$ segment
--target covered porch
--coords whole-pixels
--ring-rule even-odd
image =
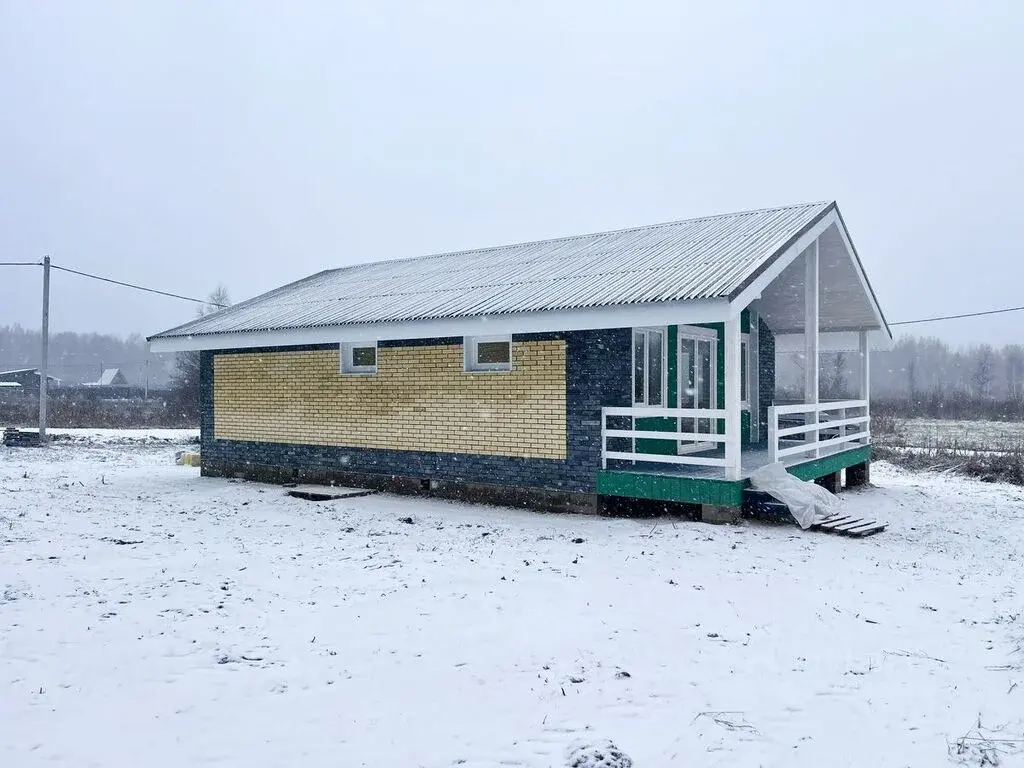
[[[788,254],[758,275],[752,275],[730,301],[728,315],[718,324],[668,326],[662,338],[657,327],[634,329],[632,406],[606,406],[601,410],[601,465],[598,494],[708,504],[739,505],[750,474],[766,464],[780,462],[803,480],[826,478],[851,468],[854,482],[865,475],[870,456],[870,347],[890,343],[889,331],[841,220],[838,215],[791,244]],[[841,349],[852,369],[839,385],[822,386],[822,351]],[[776,387],[776,344],[794,355],[800,383],[784,390]],[[665,353],[665,347],[675,351],[675,361]]]

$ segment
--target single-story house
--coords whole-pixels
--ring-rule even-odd
[[[848,484],[865,482],[870,458],[868,350],[871,344],[890,344],[891,334],[835,202],[822,202],[707,217],[614,231],[327,270],[149,338],[153,352],[200,351],[202,473],[255,479],[327,481],[557,508],[598,509],[606,497],[651,499],[736,508],[752,469],[780,460],[803,479],[834,479],[845,469]],[[859,352],[857,398],[829,403],[820,399],[819,365],[805,365],[803,396],[786,403],[775,398],[775,339],[800,334],[807,360],[817,361],[822,337],[845,335]]]

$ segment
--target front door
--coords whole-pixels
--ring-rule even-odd
[[[679,408],[712,409],[717,407],[718,380],[717,375],[717,336],[713,331],[701,329],[690,329],[680,327],[679,335]],[[704,434],[717,433],[717,420],[708,418],[681,418],[680,431]],[[718,444],[714,442],[686,441],[679,444],[679,454],[714,449]]]

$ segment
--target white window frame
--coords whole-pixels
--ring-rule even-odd
[[[506,373],[512,371],[513,347],[511,334],[506,335],[484,336],[468,336],[463,338],[464,364],[464,372],[479,373]],[[509,347],[509,361],[505,363],[480,363],[478,359],[478,348],[480,343],[493,343],[495,342],[506,342]]]
[[[379,351],[377,341],[342,342],[339,347],[339,371],[343,376],[360,375],[365,376],[377,374],[379,359]],[[365,366],[355,365],[353,361],[353,353],[355,349],[367,348],[373,347],[375,355],[375,364],[371,366]]]
[[[668,370],[667,359],[668,331],[667,326],[644,326],[634,328],[631,337],[630,357],[631,369],[631,387],[630,394],[633,406],[639,408],[646,407],[667,408],[667,382]],[[644,402],[636,402],[636,363],[635,358],[636,338],[639,333],[645,333],[657,332],[662,334],[661,387],[661,400],[659,404],[651,405],[648,389],[647,362],[649,360],[648,343],[645,335],[644,350]]]
[[[755,369],[751,364],[752,360],[751,351],[751,336],[749,333],[741,334],[741,358],[746,367],[746,385],[745,389],[741,389],[741,410],[751,410],[752,375],[754,375]]]

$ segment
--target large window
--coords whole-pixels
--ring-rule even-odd
[[[376,342],[355,342],[353,343],[341,343],[340,348],[340,357],[341,373],[348,375],[360,374],[364,375],[377,373],[377,349]]]
[[[634,330],[633,341],[633,397],[634,405],[651,406],[665,406],[665,376],[666,336],[664,328],[640,328]]]
[[[464,342],[464,370],[469,371],[511,371],[512,357],[511,350],[512,344],[510,335],[496,337],[465,337]]]

